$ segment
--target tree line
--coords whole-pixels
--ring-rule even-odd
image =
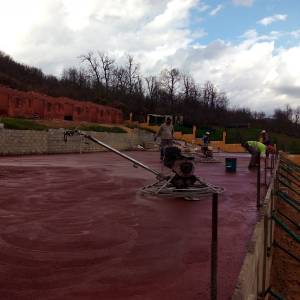
[[[121,109],[127,117],[132,111],[136,119],[143,120],[148,113],[183,115],[186,125],[231,127],[248,126],[263,128],[290,135],[300,137],[300,106],[294,110],[288,105],[283,109],[275,109],[273,116],[268,118],[263,112],[258,112],[245,108],[233,108],[229,106],[229,100],[225,92],[219,90],[212,82],[208,81],[201,84],[196,82],[192,75],[181,71],[176,68],[165,68],[158,74],[147,76],[141,75],[141,67],[131,54],[126,55],[122,64],[118,63],[112,56],[103,52],[90,52],[80,55],[77,66],[64,69],[60,77],[45,74],[39,69],[15,62],[11,57],[0,51],[0,83],[21,90],[33,90],[53,96],[63,96],[84,101],[88,100],[101,104],[108,104]]]

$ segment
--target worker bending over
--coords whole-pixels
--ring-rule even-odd
[[[154,140],[155,142],[158,136],[159,137],[161,138],[160,149],[160,159],[163,160],[165,148],[173,145],[173,141],[174,129],[172,124],[171,123],[172,121],[170,117],[167,117],[166,122],[160,126],[158,133],[155,135]]]
[[[267,152],[268,151],[267,146],[260,142],[256,141],[246,141],[248,142],[243,142],[241,145],[251,154],[251,158],[248,167],[250,169],[256,168],[258,166],[260,157],[265,157]]]

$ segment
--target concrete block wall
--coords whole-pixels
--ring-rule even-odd
[[[0,155],[31,154],[40,154],[47,153],[48,144],[47,133],[48,132],[42,131],[17,130],[5,129],[0,129]]]
[[[67,142],[64,141],[64,129],[51,129],[47,131],[47,136],[48,144],[47,153],[51,154],[56,153],[74,153],[79,152],[80,148],[79,149],[81,137],[79,136],[75,136],[68,138]]]
[[[250,242],[246,256],[243,264],[232,300],[240,300],[257,299],[258,295],[261,290],[262,273],[264,244],[264,229],[263,222],[259,221],[256,226]]]
[[[64,141],[64,129],[51,129],[47,131],[15,130],[5,129],[0,129],[0,155],[11,155],[34,154],[69,153],[90,152],[105,151],[103,147],[83,138],[82,136],[77,136],[69,137],[67,142]],[[130,150],[134,149],[138,146],[153,140],[153,134],[137,129],[135,129],[128,133],[89,132],[88,133],[96,138],[113,147],[119,150]]]

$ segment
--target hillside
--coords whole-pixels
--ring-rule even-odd
[[[102,53],[95,54],[91,52],[81,56],[81,63],[74,67],[64,70],[60,78],[50,75],[46,75],[39,69],[16,62],[8,55],[0,51],[0,83],[13,88],[25,91],[35,91],[56,97],[68,97],[83,101],[88,100],[100,104],[106,104],[119,108],[123,111],[125,120],[132,111],[135,121],[143,121],[148,113],[182,115],[184,120],[184,127],[190,129],[194,125],[200,128],[199,135],[206,128],[225,128],[229,130],[235,128],[247,132],[255,132],[251,137],[257,136],[257,132],[261,129],[265,129],[272,133],[274,142],[280,144],[283,149],[299,152],[298,139],[300,137],[300,109],[292,109],[289,105],[283,109],[275,108],[273,116],[268,118],[263,112],[256,112],[246,108],[230,108],[230,99],[211,82],[198,83],[190,76],[177,69],[163,69],[160,74],[146,77],[141,74],[139,65],[132,56],[128,55],[127,60],[123,65],[117,65],[113,58]],[[235,130],[237,134],[244,135],[240,130]],[[237,136],[235,140],[240,140],[242,136]]]

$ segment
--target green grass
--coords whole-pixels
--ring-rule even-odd
[[[39,124],[33,121],[28,119],[14,118],[13,118],[4,117],[0,118],[0,123],[4,123],[4,128],[8,129],[21,130],[35,130],[42,131],[50,128],[52,128],[45,125]],[[82,126],[78,128],[81,130],[87,131],[104,132],[121,133],[125,133],[127,132],[123,129],[119,127],[111,127],[96,125],[85,125],[87,126]]]
[[[0,123],[2,123],[4,124],[4,128],[8,129],[23,130],[36,130],[41,131],[46,130],[49,128],[48,127],[44,125],[38,124],[35,122],[27,119],[15,118],[2,117],[1,119],[0,117]]]
[[[127,132],[123,129],[119,127],[109,127],[97,125],[90,125],[88,126],[80,126],[79,129],[85,131],[105,132],[116,133],[125,133]]]

